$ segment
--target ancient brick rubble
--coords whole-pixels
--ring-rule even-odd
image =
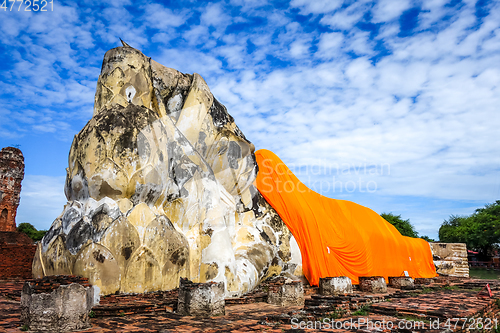
[[[24,158],[22,153],[19,149],[12,147],[5,147],[0,152],[0,231],[12,232],[16,231],[16,223],[15,221],[17,209],[20,201],[21,183],[24,177]]]
[[[26,279],[32,277],[32,263],[36,248],[31,239],[26,234],[17,232],[10,232],[0,231],[0,280],[6,280],[20,278]]]

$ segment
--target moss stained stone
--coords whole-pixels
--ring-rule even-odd
[[[65,192],[68,203],[38,247],[33,265],[33,272],[38,277],[55,274],[80,274],[89,278],[92,284],[98,285],[102,294],[121,292],[141,292],[178,288],[180,277],[197,282],[214,281],[223,283],[226,296],[236,296],[254,289],[261,279],[272,272],[280,272],[290,268],[300,271],[294,263],[301,262],[300,253],[293,256],[290,247],[292,235],[278,215],[253,186],[258,170],[254,155],[254,146],[238,128],[224,106],[214,98],[203,78],[197,74],[184,74],[161,65],[127,45],[109,50],[105,55],[96,91],[93,117],[75,137],[70,149]]]

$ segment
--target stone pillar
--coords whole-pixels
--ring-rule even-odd
[[[15,221],[17,209],[20,201],[21,182],[24,177],[24,158],[21,151],[19,149],[11,147],[5,147],[0,152],[0,231],[14,232],[17,230]]]
[[[414,284],[414,280],[410,277],[401,276],[399,277],[390,277],[388,278],[389,282],[389,286],[395,288],[400,289],[411,290],[415,288]]]
[[[359,277],[359,286],[360,290],[364,292],[381,293],[386,293],[387,291],[387,287],[386,282],[384,278],[380,276],[370,276],[366,277]]]
[[[225,291],[224,282],[193,283],[187,279],[181,278],[180,280],[177,311],[179,315],[187,316],[208,317],[221,315],[225,315]]]
[[[300,306],[304,305],[304,293],[303,286],[301,281],[296,281],[288,280],[283,283],[278,285],[270,286],[268,294],[268,303],[283,306]]]
[[[319,293],[322,295],[327,296],[351,293],[353,292],[352,283],[351,278],[344,276],[338,277],[327,277],[319,279]]]
[[[41,292],[46,287],[37,285],[27,281],[24,285],[21,296],[21,320],[22,324],[28,326],[30,331],[51,332],[65,332],[86,329],[91,327],[90,320],[88,315],[94,305],[99,302],[98,290],[94,290],[94,287],[85,287],[79,284],[75,283],[67,285],[61,285],[49,292]]]

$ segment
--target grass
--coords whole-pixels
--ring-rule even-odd
[[[469,268],[469,273],[470,277],[474,278],[483,279],[500,279],[500,271],[495,271],[483,269],[473,268]]]
[[[90,319],[91,318],[95,318],[95,312],[94,311],[90,311],[88,315]]]
[[[351,314],[354,316],[367,316],[369,313],[369,306],[367,305],[365,305],[363,306]]]
[[[443,290],[457,290],[460,288],[457,286],[445,286],[444,285]]]
[[[326,318],[333,319],[333,320],[342,318],[344,316],[345,312],[345,310],[342,310],[337,308],[326,317],[321,318],[321,322],[322,321]]]
[[[423,287],[421,291],[420,290],[420,294],[426,294],[434,292],[434,290],[430,288],[426,287]]]
[[[29,331],[29,326],[25,324],[25,326],[24,324],[21,328],[21,331]]]

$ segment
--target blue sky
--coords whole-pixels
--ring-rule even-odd
[[[62,210],[66,200],[63,193],[67,157],[73,137],[92,116],[93,98],[103,56],[106,50],[120,45],[119,38],[166,66],[188,73],[197,72],[205,78],[213,93],[228,109],[244,133],[258,147],[273,150],[308,186],[329,197],[351,200],[381,212],[392,212],[410,220],[421,234],[436,238],[439,225],[452,214],[470,214],[475,209],[500,198],[500,3],[493,1],[412,1],[408,0],[372,1],[298,0],[273,2],[232,0],[216,2],[177,1],[165,2],[126,1],[76,2],[55,0],[52,12],[0,11],[0,147],[19,145],[26,158],[26,171],[17,223],[29,222],[41,229],[47,229]]]

